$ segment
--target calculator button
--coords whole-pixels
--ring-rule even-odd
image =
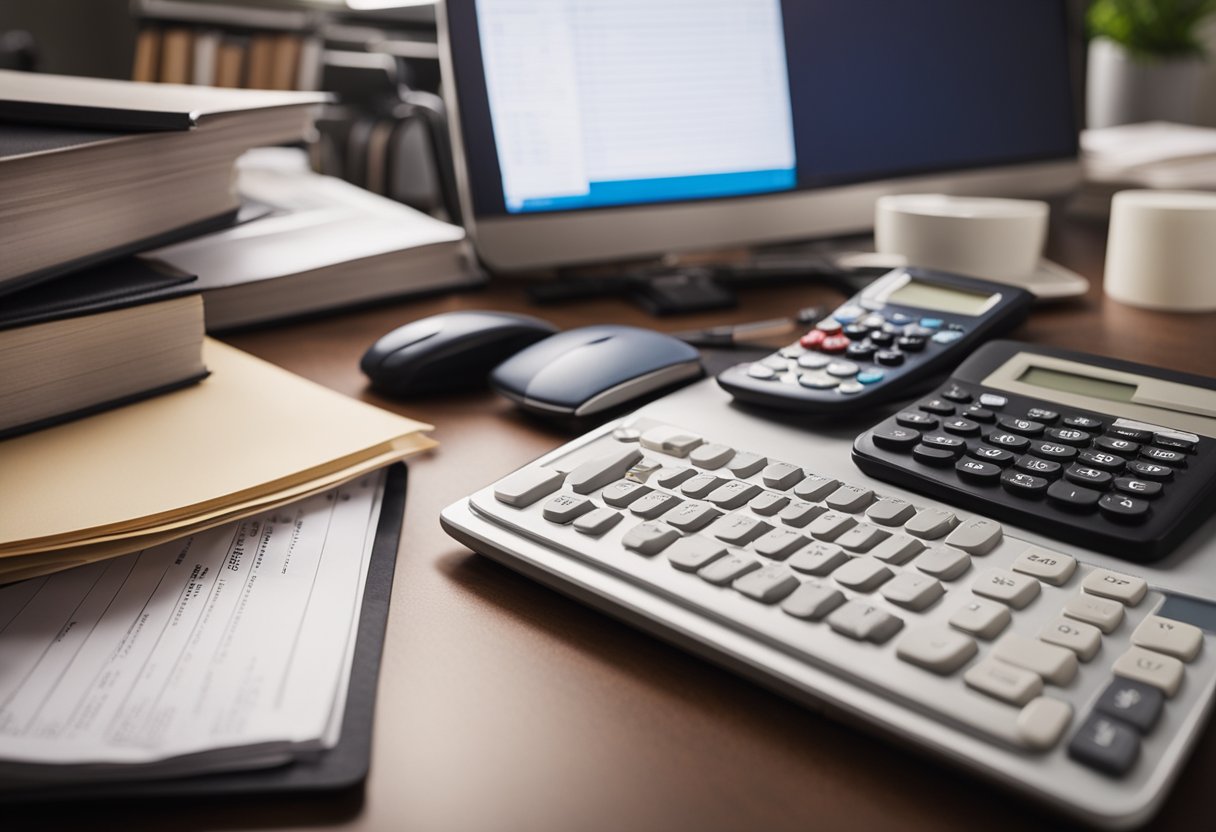
[[[805,500],[816,502],[821,500],[836,489],[840,484],[836,479],[815,475],[809,475],[794,487],[795,495]]]
[[[705,503],[697,501],[690,501],[683,503],[669,512],[664,518],[665,522],[685,532],[693,532],[698,531],[721,516],[722,512]]]
[[[904,363],[906,357],[903,352],[892,350],[881,350],[875,353],[875,361],[880,364],[887,366],[898,366]]]
[[[1150,732],[1156,724],[1162,711],[1165,697],[1158,688],[1130,679],[1116,677],[1107,687],[1094,706],[1095,710],[1120,720],[1134,727],[1142,734]]]
[[[1141,448],[1141,444],[1122,438],[1108,435],[1099,437],[1092,443],[1095,449],[1125,456],[1134,456]]]
[[[735,449],[725,445],[714,443],[707,443],[699,446],[691,451],[688,458],[691,463],[701,468],[710,469],[719,468],[735,455]]]
[[[845,597],[838,589],[815,581],[807,581],[797,588],[782,604],[781,609],[788,614],[798,618],[813,620],[820,619],[844,603]]]
[[[980,425],[966,418],[956,417],[944,421],[942,426],[944,430],[950,433],[962,436],[978,436],[980,432]]]
[[[997,420],[998,426],[1007,431],[1026,436],[1036,437],[1044,433],[1045,427],[1042,423],[1031,420],[1006,417],[1002,417]]]
[[[772,527],[767,523],[749,515],[743,514],[732,514],[720,518],[710,527],[709,531],[713,536],[729,545],[740,546],[745,546],[770,531]]]
[[[984,393],[979,397],[979,404],[987,408],[1003,408],[1008,402],[1006,397],[998,394]]]
[[[945,331],[939,331],[933,334],[931,339],[934,343],[946,345],[953,343],[963,338],[965,333],[957,330],[949,330]]]
[[[1090,442],[1092,437],[1089,433],[1078,429],[1066,428],[1052,428],[1046,430],[1046,436],[1050,439],[1060,442],[1078,447],[1086,447]]]
[[[1117,602],[1095,596],[1082,592],[1068,600],[1063,609],[1063,615],[1095,625],[1104,632],[1108,634],[1114,630],[1123,619],[1124,611],[1123,605]]]
[[[1130,440],[1137,443],[1145,443],[1151,441],[1154,435],[1151,431],[1132,427],[1117,421],[1108,429],[1107,434]]]
[[[494,496],[499,502],[518,508],[526,508],[542,498],[558,490],[566,477],[562,472],[545,468],[528,468],[511,475],[503,480],[495,487]]]
[[[1162,483],[1145,480],[1141,480],[1129,477],[1119,477],[1114,480],[1115,490],[1145,499],[1152,499],[1160,495],[1162,488]]]
[[[838,360],[828,364],[825,370],[829,375],[841,378],[849,378],[856,375],[860,368],[857,364],[851,361]]]
[[[834,511],[828,511],[815,518],[807,528],[808,533],[821,540],[833,540],[856,524],[856,520],[849,515]]]
[[[693,468],[672,468],[661,472],[656,479],[657,484],[665,488],[675,488],[699,473]]]
[[[856,324],[849,324],[843,327],[842,332],[852,340],[859,341],[867,337],[869,330],[864,326]]]
[[[636,526],[624,535],[622,542],[623,546],[646,556],[654,556],[680,538],[680,533],[672,527],[664,523],[656,521],[649,521]]]
[[[1101,496],[1100,492],[1086,487],[1061,480],[1052,483],[1047,490],[1047,496],[1056,505],[1071,511],[1083,512],[1091,510],[1095,507]]]
[[[1182,468],[1186,467],[1186,456],[1183,452],[1153,447],[1147,447],[1142,449],[1141,456],[1153,462],[1162,464],[1178,468]]]
[[[816,329],[824,332],[830,335],[831,334],[839,332],[843,329],[843,324],[838,320],[834,318],[828,318],[821,321],[816,325]]]
[[[1016,469],[1032,475],[1049,479],[1057,479],[1061,474],[1062,468],[1061,463],[1026,455],[1018,458],[1015,464]]]
[[[800,344],[796,343],[780,350],[778,354],[783,358],[792,359],[796,359],[808,353],[806,351]]]
[[[850,343],[848,337],[842,334],[837,334],[833,335],[828,335],[823,341],[819,348],[827,353],[840,353],[845,351]]]
[[[961,455],[966,449],[966,444],[965,440],[957,437],[949,436],[942,434],[927,434],[922,437],[921,441],[922,445],[932,448],[949,451],[956,456]]]
[[[985,441],[994,446],[1000,446],[1012,451],[1021,452],[1028,448],[1030,441],[1026,437],[1011,433],[1000,431],[992,431],[985,437]]]
[[[710,502],[722,508],[733,510],[742,506],[760,493],[760,486],[739,480],[729,480],[708,494],[706,498]]]
[[[847,348],[845,353],[848,358],[860,361],[868,361],[873,358],[877,351],[877,346],[868,340],[861,342],[854,342]]]
[[[1084,416],[1076,415],[1064,417],[1063,422],[1065,426],[1076,428],[1087,431],[1098,431],[1102,429],[1104,423],[1099,420]]]
[[[725,481],[721,478],[710,474],[698,474],[680,485],[681,493],[695,499],[702,499],[718,488]]]
[[[1074,464],[1064,471],[1064,477],[1074,483],[1091,487],[1097,489],[1105,489],[1113,481],[1113,475],[1109,472],[1100,469]]]
[[[1092,625],[1061,616],[1043,628],[1039,636],[1042,641],[1072,650],[1081,661],[1089,661],[1097,652],[1101,644],[1101,631]]]
[[[1076,570],[1077,561],[1071,556],[1041,549],[1037,547],[1029,547],[1015,560],[1011,567],[1015,571],[1030,575],[1055,586],[1060,586],[1066,583]]]
[[[918,323],[913,323],[905,326],[903,332],[906,337],[910,337],[924,339],[928,338],[933,334],[933,330],[923,326]]]
[[[826,498],[824,502],[829,508],[850,513],[855,513],[869,506],[874,500],[874,492],[867,488],[842,484]]]
[[[893,577],[893,572],[883,562],[867,557],[858,557],[851,560],[836,571],[833,576],[837,582],[848,588],[861,592],[871,592]]]
[[[883,643],[890,639],[903,625],[902,620],[877,606],[856,599],[849,601],[828,616],[827,622],[834,631],[854,639],[879,643]]]
[[[1184,438],[1157,434],[1153,440],[1153,444],[1159,447],[1181,451],[1185,453],[1194,453],[1196,448],[1197,442]]]
[[[921,611],[926,609],[946,593],[941,583],[929,576],[905,571],[883,586],[881,593],[886,600],[914,611]]]
[[[1024,705],[1042,693],[1043,681],[1037,674],[991,658],[986,658],[969,669],[963,678],[967,685],[990,696],[1015,705]]]
[[[1013,463],[1015,459],[1015,455],[1009,450],[984,446],[978,446],[969,450],[968,454],[973,457],[983,460],[1002,467],[1006,467]]]
[[[726,555],[728,551],[725,546],[715,540],[695,535],[682,538],[674,542],[667,550],[665,555],[670,564],[677,569],[688,572],[694,572],[714,561]]]
[[[1147,616],[1132,634],[1132,641],[1135,645],[1175,657],[1189,663],[1198,654],[1203,642],[1203,631],[1192,625],[1157,616]]]
[[[944,321],[938,318],[925,317],[920,319],[919,326],[927,329],[934,330],[940,329],[943,325]]]
[[[1123,494],[1108,493],[1103,495],[1099,501],[1098,506],[1101,513],[1108,519],[1115,522],[1132,523],[1139,523],[1146,519],[1150,510],[1150,505],[1147,501]]]
[[[800,584],[800,580],[783,565],[770,565],[741,576],[732,583],[733,588],[745,596],[764,604],[773,604],[783,599],[793,592]]]
[[[600,507],[593,510],[577,518],[572,525],[577,531],[590,536],[600,536],[615,526],[623,518],[620,513],[609,508]]]
[[[1051,410],[1036,407],[1028,409],[1027,414],[1027,418],[1046,424],[1051,424],[1059,419],[1059,413]]]
[[[824,369],[832,360],[830,357],[821,353],[807,353],[797,358],[797,363],[800,368],[812,370]]]
[[[961,478],[982,485],[993,485],[999,482],[1002,469],[996,464],[968,457],[955,463],[955,470]]]
[[[873,344],[883,348],[888,347],[894,343],[895,337],[893,334],[880,330],[870,331],[869,338]]]
[[[832,314],[832,318],[842,324],[850,324],[857,320],[866,314],[866,310],[855,304],[847,304],[840,307]]]
[[[810,546],[799,551],[789,559],[788,566],[798,571],[817,576],[825,576],[851,559],[840,547],[833,544],[821,542],[813,542]]]
[[[657,426],[644,432],[639,440],[641,446],[647,449],[683,458],[694,448],[701,444],[703,440],[700,436],[674,427],[666,426]]]
[[[900,534],[894,534],[880,542],[867,553],[871,556],[892,564],[900,565],[925,549],[925,544],[919,540]]]
[[[965,389],[956,385],[952,384],[941,392],[941,397],[960,403],[966,403],[971,402],[972,398],[971,394]]]
[[[804,478],[804,471],[799,467],[785,462],[770,462],[763,471],[761,476],[765,486],[782,490],[788,490]]]
[[[1006,470],[1001,477],[1001,484],[1007,492],[1021,497],[1032,498],[1038,497],[1045,493],[1049,485],[1049,480],[1044,478],[1013,470]]]
[[[1014,609],[1022,609],[1032,601],[1040,593],[1040,585],[1038,581],[1025,575],[998,568],[989,568],[979,575],[972,587],[972,591],[977,595],[1007,604]]]
[[[1082,585],[1083,589],[1092,594],[1118,601],[1129,606],[1134,606],[1142,600],[1147,591],[1147,584],[1143,579],[1103,569],[1096,569],[1085,578]]]
[[[710,563],[696,572],[704,580],[714,585],[723,586],[729,585],[742,576],[762,567],[758,561],[743,554],[731,553]]]
[[[869,329],[881,329],[886,322],[886,320],[881,313],[871,312],[857,322]]]
[[[798,376],[798,381],[801,386],[816,390],[829,390],[838,386],[841,381],[837,378],[826,374],[826,373],[816,371],[812,372],[803,373]]]
[[[863,385],[855,379],[844,379],[836,389],[838,393],[848,395],[859,393],[864,389]]]
[[[919,510],[906,524],[904,528],[907,533],[923,539],[936,539],[941,538],[957,526],[958,522],[957,517],[950,511],[943,509],[930,507]]]
[[[1098,712],[1090,715],[1069,743],[1068,750],[1070,757],[1085,765],[1111,775],[1118,776],[1127,772],[1139,756],[1139,736],[1133,729]]]
[[[944,581],[952,581],[966,573],[971,566],[971,557],[963,552],[943,546],[935,546],[920,555],[913,561],[913,565],[922,572]]]
[[[955,406],[947,400],[939,398],[935,398],[922,403],[918,405],[919,409],[926,412],[946,416],[955,414]]]
[[[1069,445],[1048,441],[1035,441],[1030,443],[1029,452],[1041,458],[1059,461],[1066,461],[1074,459],[1078,453],[1077,449]]]
[[[943,467],[948,465],[956,459],[956,453],[952,450],[943,449],[922,445],[918,445],[913,448],[912,453],[914,458],[923,463],[932,466]]]
[[[763,359],[760,363],[771,368],[779,373],[784,371],[789,368],[788,360],[779,354],[776,354]]]
[[[885,373],[880,370],[872,369],[861,371],[856,378],[859,383],[868,385],[877,383],[883,380]]]
[[[972,405],[962,410],[962,415],[974,421],[985,423],[992,423],[995,419],[995,415],[993,411],[978,405]]]
[[[765,516],[775,515],[789,503],[789,497],[775,492],[765,491],[748,503],[748,507],[755,513]]]
[[[1012,620],[1009,609],[1004,605],[977,599],[968,603],[957,611],[950,619],[949,624],[958,629],[984,639],[992,639],[1005,629]]]
[[[1075,677],[1078,665],[1077,657],[1075,653],[1065,648],[1043,642],[1014,633],[1008,633],[995,643],[991,656],[1035,673],[1051,684],[1066,685]]]
[[[1126,470],[1130,473],[1137,477],[1154,480],[1165,481],[1171,479],[1173,475],[1173,470],[1169,467],[1153,463],[1138,460],[1127,463]]]
[[[1016,728],[1019,735],[1032,749],[1044,751],[1054,747],[1059,741],[1072,718],[1072,706],[1065,702],[1049,697],[1041,696],[1030,701],[1019,713],[1016,723]]]
[[[758,454],[740,451],[735,453],[727,464],[728,470],[736,476],[742,478],[750,477],[761,471],[768,462],[767,458]]]
[[[651,492],[632,503],[629,508],[630,512],[637,516],[647,520],[656,519],[661,515],[675,508],[681,504],[681,500],[675,496],[659,492]]]
[[[890,532],[868,524],[862,523],[847,530],[835,540],[836,544],[854,553],[865,553],[872,549],[881,541],[889,536]]]
[[[920,428],[925,430],[936,428],[938,424],[938,420],[934,417],[925,413],[914,411],[902,411],[895,416],[897,424],[906,427]]]
[[[804,527],[817,517],[827,511],[824,507],[806,502],[796,501],[780,511],[778,518],[784,524],[798,528]]]
[[[1079,462],[1113,472],[1122,470],[1126,463],[1124,459],[1116,455],[1104,452],[1087,450],[1079,453],[1077,458]]]
[[[799,345],[806,349],[815,349],[821,347],[823,342],[827,338],[827,333],[819,329],[813,329],[800,338]]]
[[[962,522],[944,539],[945,543],[975,555],[983,555],[988,553],[1001,541],[1003,534],[1001,525],[991,520],[973,517]]]
[[[1133,645],[1114,663],[1113,670],[1116,675],[1145,683],[1160,689],[1166,698],[1173,698],[1182,682],[1184,666],[1178,659]]]
[[[939,626],[925,625],[909,631],[902,636],[896,647],[896,654],[900,659],[941,675],[952,674],[973,657],[977,651],[975,640],[963,634]]]
[[[762,380],[774,380],[777,376],[777,372],[770,367],[762,363],[752,363],[748,369],[748,376],[755,379]]]
[[[652,492],[651,488],[640,483],[629,480],[621,480],[604,488],[600,495],[605,504],[619,508],[627,507],[631,503],[643,496]]]
[[[913,336],[905,335],[897,339],[896,344],[899,348],[907,352],[918,352],[923,350],[927,340],[921,336]]]
[[[558,524],[568,524],[578,517],[594,509],[595,505],[589,498],[568,494],[558,494],[545,504],[542,512],[545,519]]]

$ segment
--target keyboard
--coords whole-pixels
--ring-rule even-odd
[[[852,480],[817,471],[815,460],[774,455],[774,447],[750,447],[745,434],[716,436],[642,415],[611,423],[519,470],[444,511],[443,525],[458,541],[807,703],[839,710],[1095,825],[1115,828],[1146,820],[1163,800],[1212,704],[1216,673],[1209,631],[1216,626],[1216,605],[1156,589],[1134,571],[1097,568],[1060,547],[1020,539],[995,519],[884,491],[859,472]]]

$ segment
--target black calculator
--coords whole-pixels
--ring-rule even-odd
[[[1132,561],[1147,562],[1166,556],[1216,509],[1216,380],[1081,353],[998,340],[980,347],[942,387],[912,403],[855,439],[853,461],[867,474],[912,490],[1061,540]]]
[[[737,400],[781,409],[823,414],[851,411],[907,396],[942,376],[981,343],[1004,332],[1024,319],[1033,302],[1033,295],[1017,287],[925,269],[900,268],[881,276],[792,344],[763,359],[729,368],[717,377],[718,383]]]

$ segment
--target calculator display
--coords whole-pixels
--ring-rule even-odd
[[[886,302],[912,307],[970,316],[981,315],[991,307],[997,295],[974,293],[944,286],[925,283],[913,279],[908,281],[885,297]]]
[[[1138,389],[1137,385],[1123,383],[1040,367],[1030,366],[1017,378],[1019,382],[1038,387],[1074,393],[1096,399],[1120,402],[1132,402]]]

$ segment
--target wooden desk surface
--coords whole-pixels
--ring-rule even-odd
[[[675,330],[784,315],[812,303],[835,304],[840,297],[813,285],[746,292],[737,312],[657,321],[615,298],[538,310],[527,305],[521,286],[507,284],[483,292],[391,305],[377,310],[230,337],[228,342],[337,390],[437,425],[441,449],[411,463],[411,483],[380,679],[371,774],[364,793],[313,801],[271,800],[112,807],[88,816],[89,828],[158,829],[334,827],[355,830],[583,832],[589,830],[800,830],[814,829],[1007,830],[1060,825],[1059,818],[936,761],[810,711],[538,585],[460,546],[440,531],[440,509],[568,439],[565,435],[526,420],[489,392],[395,404],[371,394],[356,367],[361,354],[380,334],[414,318],[453,309],[492,308],[537,313],[564,327],[614,321]],[[1094,286],[1084,299],[1038,310],[1012,337],[1210,375],[1216,314],[1188,316],[1146,312],[1109,301],[1100,292],[1103,228],[1073,226],[1054,230],[1048,255],[1090,277]],[[1196,818],[1211,817],[1205,792],[1216,769],[1216,730],[1209,726],[1154,828],[1191,830]],[[58,826],[44,810],[36,818],[44,829]]]

